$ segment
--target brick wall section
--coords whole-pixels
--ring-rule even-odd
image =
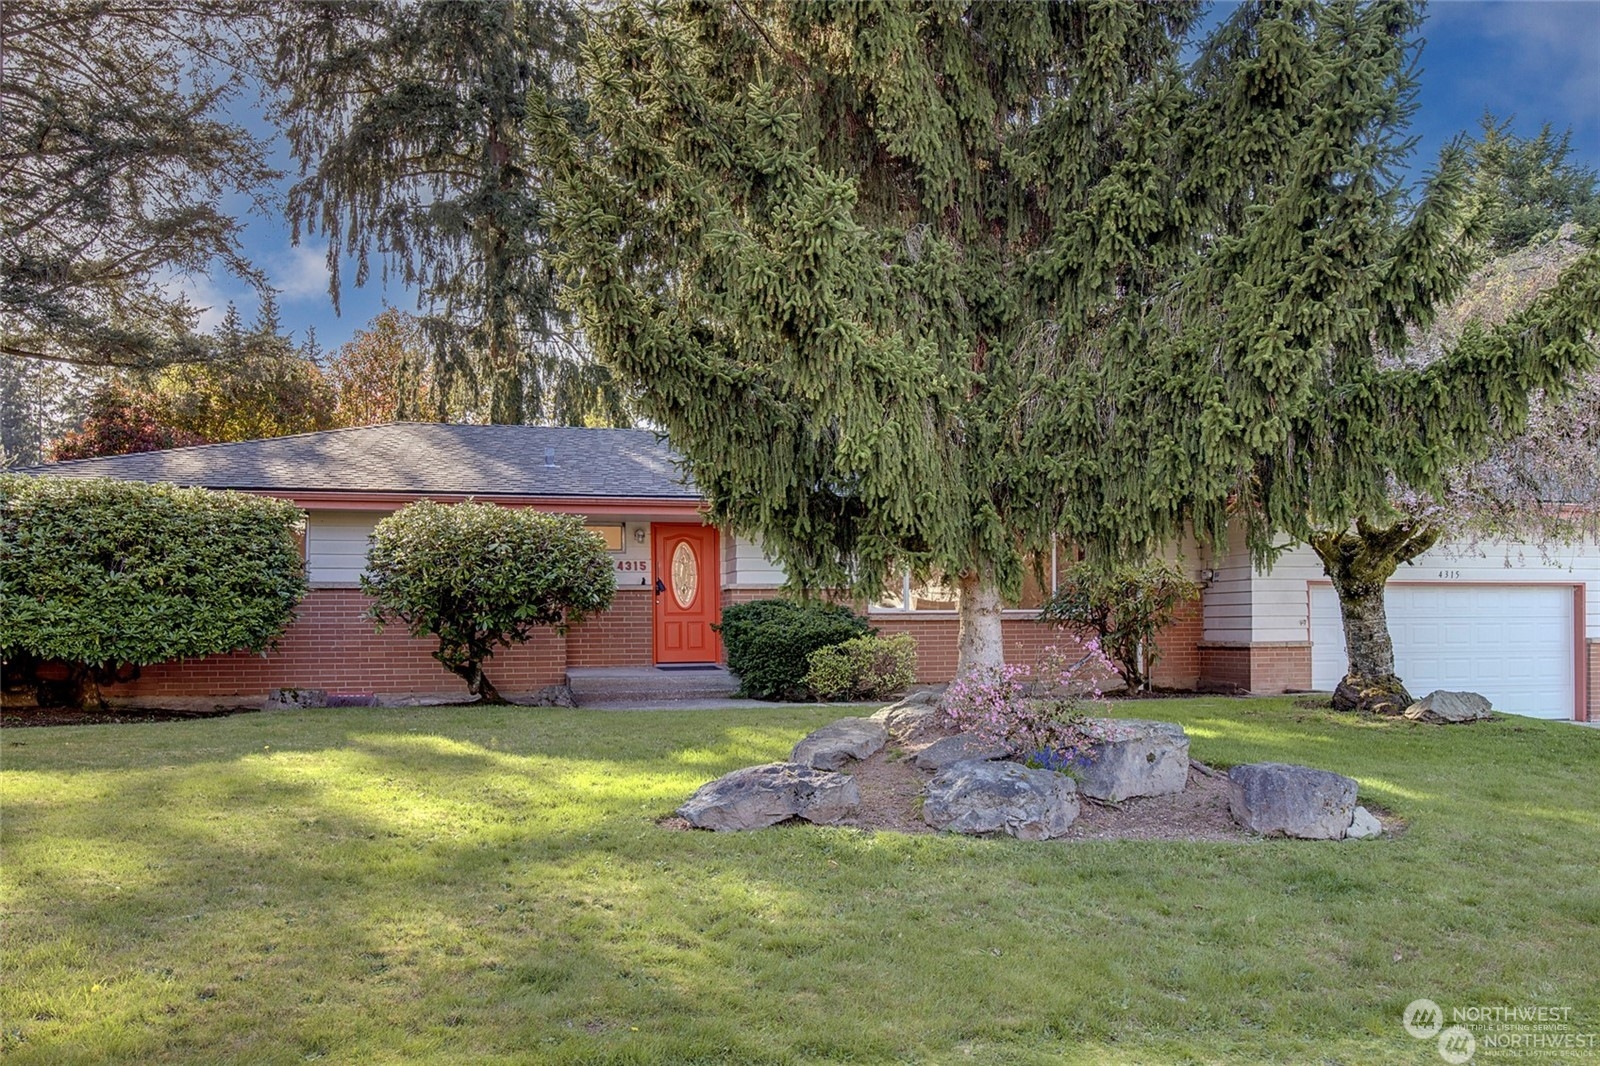
[[[1206,690],[1274,694],[1293,689],[1309,689],[1311,677],[1311,644],[1307,642],[1240,644],[1206,643],[1197,643],[1200,670],[1199,687]]]
[[[257,696],[279,687],[318,687],[337,693],[465,693],[465,686],[430,657],[436,643],[429,639],[413,639],[393,625],[379,635],[364,615],[369,600],[357,589],[314,589],[308,595],[278,649],[266,657],[238,654],[146,667],[138,680],[106,690],[112,696]],[[486,673],[503,693],[525,692],[564,681],[566,667],[649,665],[653,662],[653,593],[647,589],[620,589],[610,611],[572,627],[564,641],[552,632],[539,632],[528,644],[502,650],[487,664]],[[918,682],[950,681],[957,661],[957,620],[950,616],[907,615],[872,615],[873,624],[884,634],[910,632],[918,641]],[[1153,680],[1160,687],[1189,688],[1209,669],[1197,645],[1202,620],[1196,604],[1158,639],[1164,650]],[[1071,636],[1026,617],[1011,617],[1002,622],[1007,661],[1031,666],[1047,647],[1073,641]],[[723,606],[782,595],[780,590],[723,589]],[[1309,679],[1309,649],[1305,651],[1305,675]]]
[[[721,595],[721,605],[725,608],[733,604],[750,602],[763,599],[783,598],[784,594],[783,590],[775,588],[723,588]]]
[[[1172,624],[1158,634],[1156,642],[1160,655],[1152,672],[1152,684],[1157,688],[1188,690],[1196,688],[1202,675],[1199,646],[1203,638],[1204,627],[1202,601],[1198,597],[1179,608]]]
[[[1590,640],[1587,644],[1587,686],[1586,715],[1583,720],[1593,722],[1600,721],[1600,640]]]
[[[884,635],[910,633],[918,643],[918,683],[941,683],[953,679],[958,655],[958,620],[949,615],[870,614],[871,623]],[[1154,671],[1153,684],[1164,689],[1193,689],[1202,672],[1197,646],[1203,631],[1202,603],[1198,599],[1180,609],[1175,622],[1156,638],[1163,652]],[[1029,617],[1008,617],[1001,621],[1006,662],[1031,665],[1038,661],[1046,647],[1076,642],[1075,638]],[[767,598],[782,598],[784,591],[775,588],[723,589],[722,606]],[[860,603],[852,605],[857,612],[865,610]]]
[[[390,626],[380,635],[363,615],[370,601],[359,589],[314,589],[306,596],[278,648],[264,657],[240,653],[145,667],[138,680],[106,689],[110,696],[256,696],[281,687],[317,687],[336,693],[466,693],[465,684],[431,658],[436,641],[409,637],[402,626]],[[506,693],[526,692],[565,681],[566,643],[552,632],[541,631],[527,643],[500,651],[486,665],[485,672],[498,689]]]
[[[940,683],[950,681],[955,675],[958,658],[958,621],[951,617],[921,618],[911,615],[873,615],[873,623],[884,636],[908,631],[917,640],[918,658],[917,682],[922,683]],[[1031,667],[1041,660],[1047,647],[1060,647],[1069,657],[1080,646],[1074,635],[1024,616],[1002,619],[1002,633],[1004,653],[1007,663]]]
[[[570,628],[567,637],[567,665],[577,667],[647,666],[653,662],[653,621],[654,595],[652,589],[619,589],[609,610]]]
[[[1205,691],[1238,692],[1248,692],[1250,687],[1250,650],[1248,645],[1228,645],[1201,643],[1197,647],[1200,675],[1197,687]]]
[[[1311,642],[1296,642],[1280,644],[1256,644],[1251,647],[1251,692],[1261,694],[1281,693],[1291,689],[1305,690],[1311,687]]]

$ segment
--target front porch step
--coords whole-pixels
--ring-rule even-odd
[[[577,706],[635,701],[652,703],[731,698],[738,688],[738,680],[723,667],[688,669],[663,669],[655,667],[574,667],[567,670],[567,682]]]

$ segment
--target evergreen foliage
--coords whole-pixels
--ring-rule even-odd
[[[640,410],[672,435],[718,521],[759,536],[801,585],[852,585],[869,596],[902,564],[956,574],[962,601],[962,666],[999,662],[999,592],[1016,593],[1028,553],[1046,550],[1053,532],[1101,557],[1140,558],[1191,528],[1214,540],[1235,516],[1263,555],[1275,532],[1343,522],[1384,504],[1390,473],[1430,486],[1496,428],[1521,425],[1531,388],[1553,384],[1593,358],[1582,338],[1600,321],[1600,257],[1590,255],[1544,298],[1497,329],[1471,331],[1429,367],[1391,367],[1380,359],[1460,287],[1470,263],[1461,246],[1467,154],[1449,148],[1414,206],[1406,204],[1388,170],[1403,155],[1416,6],[1402,2],[1244,5],[1216,30],[1187,69],[1178,60],[1195,5],[801,4],[620,4],[595,15],[583,56],[593,136],[579,138],[559,114],[535,107],[530,119],[564,174],[555,194],[560,261],[595,353],[640,391]]]
[[[810,656],[817,650],[870,634],[868,621],[843,606],[811,601],[767,599],[725,606],[717,629],[721,636],[728,667],[740,680],[739,694],[758,699],[805,699],[809,693],[807,681]]]
[[[247,328],[232,303],[212,337],[214,357],[206,362],[173,364],[153,371],[117,371],[91,394],[79,427],[58,435],[47,451],[51,462],[261,438],[328,429],[336,424],[335,393],[316,362],[314,337],[298,348],[282,333],[271,291],[265,292],[255,325]]]
[[[279,48],[271,79],[281,91],[279,114],[303,175],[290,193],[288,209],[297,241],[302,232],[326,236],[334,305],[339,301],[341,256],[355,255],[357,285],[365,282],[374,260],[418,291],[423,326],[433,350],[435,418],[446,418],[449,399],[464,389],[478,398],[475,421],[579,423],[587,416],[627,425],[625,401],[613,382],[564,331],[557,309],[545,231],[545,168],[523,125],[530,98],[566,122],[576,115],[568,95],[577,26],[573,6],[554,0],[427,0],[403,5],[380,0],[318,0],[279,8]]]
[[[53,441],[81,426],[88,415],[90,402],[102,383],[100,373],[49,360],[0,355],[0,469],[34,465],[45,461]]]
[[[481,668],[497,648],[525,642],[541,627],[553,627],[557,631],[609,606],[616,590],[612,563],[599,538],[585,529],[581,517],[471,502],[445,506],[424,499],[382,519],[374,530],[361,586],[374,601],[370,610],[379,627],[398,620],[414,636],[434,635],[439,645],[434,657],[486,702],[505,702]]]
[[[1511,130],[1510,120],[1500,121],[1488,114],[1483,118],[1480,138],[1472,145],[1474,177],[1487,196],[1490,219],[1487,229],[1491,246],[1500,253],[1527,246],[1536,236],[1553,232],[1560,225],[1569,221],[1586,228],[1600,227],[1600,191],[1595,170],[1569,162],[1571,132],[1556,136],[1547,122],[1533,138],[1520,137]]]
[[[281,330],[275,302],[270,292],[264,293],[255,324],[246,329],[232,304],[216,333],[217,357],[207,362],[179,364],[162,369],[152,377],[150,390],[165,421],[176,429],[211,442],[251,440],[328,429],[336,425],[335,393],[307,344],[297,348]]]
[[[296,531],[304,516],[290,503],[246,494],[113,480],[0,475],[0,650],[8,671],[27,671],[45,661],[63,661],[71,669],[62,695],[81,705],[100,704],[98,685],[126,673],[125,668],[241,650],[258,652],[270,647],[290,621],[307,585]]]
[[[1587,372],[1577,360],[1573,376],[1533,390],[1519,418],[1487,426],[1474,456],[1446,469],[1434,484],[1423,488],[1394,471],[1386,503],[1345,523],[1315,527],[1307,538],[1339,596],[1349,669],[1334,695],[1335,707],[1400,714],[1413,700],[1396,671],[1384,600],[1385,583],[1399,568],[1443,540],[1475,541],[1484,538],[1530,541],[1544,548],[1600,529],[1600,374],[1591,333]],[[1463,336],[1521,313],[1575,269],[1594,269],[1575,231],[1600,219],[1600,193],[1595,172],[1567,164],[1567,137],[1553,138],[1548,125],[1531,141],[1511,133],[1507,124],[1485,117],[1482,140],[1473,147],[1471,181],[1479,197],[1484,245],[1470,245],[1473,255],[1495,252],[1425,331],[1414,331],[1404,349],[1387,354],[1389,365],[1427,366],[1458,345]]]
[[[251,196],[277,175],[263,163],[266,147],[220,113],[240,84],[239,71],[259,23],[250,2],[195,0],[178,8],[78,0],[9,0],[0,7],[0,112],[0,312],[8,321],[0,352],[86,365],[131,367],[207,358],[212,352],[205,338],[194,333],[197,310],[163,287],[174,273],[206,273],[220,268],[259,286],[263,280],[238,248],[239,224],[224,207],[228,195]]]

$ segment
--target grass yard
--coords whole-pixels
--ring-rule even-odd
[[[1025,843],[801,827],[746,834],[673,833],[654,825],[702,782],[738,766],[782,758],[801,734],[837,716],[830,708],[641,713],[522,709],[334,709],[143,725],[6,730],[3,737],[3,1052],[11,1063],[477,1063],[1128,1062],[1441,1063],[1433,1041],[1411,1040],[1399,1026],[1402,1007],[1423,996],[1444,1006],[1562,1006],[1577,1034],[1600,1032],[1600,731],[1515,719],[1456,729],[1359,720],[1272,700],[1191,699],[1139,704],[1129,713],[1183,722],[1197,758],[1221,765],[1260,760],[1299,761],[1355,776],[1362,795],[1410,822],[1400,838],[1366,843]],[[1507,1054],[1480,1048],[1477,1062],[1509,1061]],[[1559,1060],[1600,1061],[1599,1049]]]

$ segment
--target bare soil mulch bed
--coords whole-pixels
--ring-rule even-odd
[[[105,711],[92,711],[63,707],[41,707],[7,708],[0,712],[0,728],[7,729],[29,727],[123,724],[197,720],[260,712],[260,707],[244,706],[219,706],[205,709],[161,708],[112,708]]]
[[[1228,812],[1228,783],[1224,776],[1210,776],[1191,767],[1184,791],[1175,795],[1129,799],[1119,804],[1105,804],[1080,795],[1080,814],[1063,841],[1122,840],[1248,842],[1259,839],[1239,828]],[[915,833],[936,832],[921,818],[921,791],[933,775],[912,765],[911,758],[924,747],[950,733],[938,733],[899,746],[893,739],[880,752],[846,769],[856,780],[862,796],[861,814],[850,824],[865,829]]]

